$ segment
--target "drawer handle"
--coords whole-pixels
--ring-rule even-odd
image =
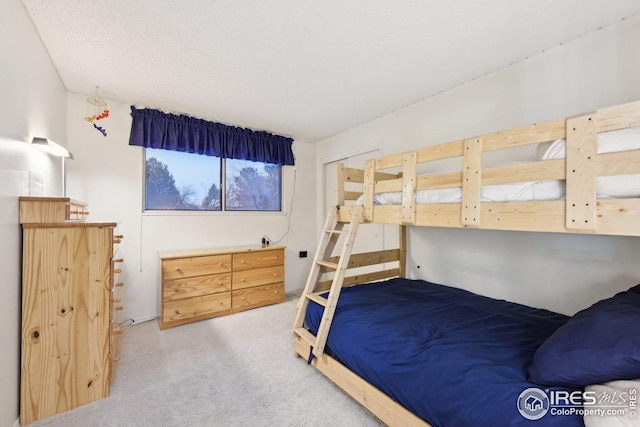
[[[117,306],[119,307],[114,307],[113,310],[116,311],[120,311],[124,309],[124,307],[122,306]]]
[[[113,272],[114,274],[118,274],[121,273],[121,269],[114,269]]]
[[[124,236],[122,235],[115,235],[114,238],[117,239],[123,239]]]
[[[121,298],[113,298],[111,301],[114,303],[118,303],[121,302]]]
[[[116,259],[112,261],[115,263],[120,263],[124,262],[124,259]]]
[[[278,273],[274,273],[274,276],[277,277],[278,275]]]
[[[241,260],[241,264],[242,262],[244,265],[245,261],[246,260]]]
[[[124,286],[124,283],[123,282],[119,282],[115,284],[116,287],[120,287]]]
[[[219,266],[223,266],[223,262],[221,262],[220,261]]]
[[[114,239],[113,242],[114,244],[118,244],[121,243],[121,239]]]
[[[241,281],[244,282],[247,280],[244,278],[242,278]]]
[[[120,356],[114,356],[110,359],[114,362],[119,362],[120,360]]]
[[[222,305],[225,303],[222,301],[220,301],[219,304]]]
[[[240,298],[243,300],[245,300],[245,297],[243,296]]]
[[[120,327],[116,327],[112,329],[112,333],[115,335],[124,333],[123,332],[123,329]]]
[[[177,267],[176,266],[175,271],[180,271],[180,269],[181,268]]]

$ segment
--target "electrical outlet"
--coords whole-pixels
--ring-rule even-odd
[[[300,251],[299,253],[299,257],[302,258],[306,258],[308,256],[307,251]]]

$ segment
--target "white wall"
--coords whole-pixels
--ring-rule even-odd
[[[0,427],[14,426],[19,414],[19,399],[21,304],[21,231],[18,221],[18,196],[29,195],[29,172],[36,173],[42,177],[44,195],[59,196],[61,189],[59,160],[37,150],[26,143],[34,136],[48,137],[64,145],[66,136],[66,91],[20,0],[7,0],[0,3],[0,26],[2,33],[0,40],[0,56],[2,63],[0,67],[0,152],[0,274],[2,281],[2,295],[0,302],[0,385]]]
[[[491,74],[480,78],[317,143],[317,152],[326,157],[350,147],[367,146],[373,141],[380,141],[385,155],[490,132],[580,113],[599,108],[640,99],[640,16],[636,16]],[[570,314],[618,291],[640,283],[640,264],[637,259],[640,248],[640,238],[507,232],[416,227],[410,229],[408,266],[409,276],[464,288],[480,293]],[[386,241],[388,248],[396,242]],[[318,180],[318,192],[323,191]]]
[[[284,167],[284,206],[288,213],[188,213],[162,214],[142,213],[143,195],[143,148],[128,145],[131,120],[130,105],[108,100],[109,118],[101,121],[101,125],[107,132],[106,138],[83,119],[87,115],[86,96],[70,93],[68,97],[68,132],[69,148],[76,158],[68,163],[68,196],[89,203],[91,221],[118,221],[118,234],[124,234],[118,257],[124,258],[121,278],[125,285],[122,290],[124,308],[120,319],[147,320],[157,315],[159,281],[157,251],[260,244],[263,234],[277,240],[287,232],[290,211],[290,233],[279,243],[286,246],[285,291],[290,292],[303,288],[311,259],[299,259],[298,254],[302,249],[312,253],[316,246],[315,219],[315,148],[312,144],[296,141],[293,145],[296,167]]]

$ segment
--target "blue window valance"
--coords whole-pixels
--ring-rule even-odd
[[[182,115],[176,115],[151,109],[137,109],[131,106],[132,124],[129,145],[202,154],[224,158],[240,159],[285,165],[294,165],[294,158],[292,150],[293,139],[286,137],[265,132],[230,126]]]

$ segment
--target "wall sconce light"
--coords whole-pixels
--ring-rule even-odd
[[[34,137],[31,142],[31,144],[44,151],[50,154],[61,158],[62,164],[62,197],[66,197],[66,180],[65,159],[74,159],[73,154],[64,147],[46,138]]]
[[[34,137],[31,142],[35,146],[42,150],[47,152],[55,156],[60,157],[73,159],[73,155],[67,149],[60,145],[46,138]]]

